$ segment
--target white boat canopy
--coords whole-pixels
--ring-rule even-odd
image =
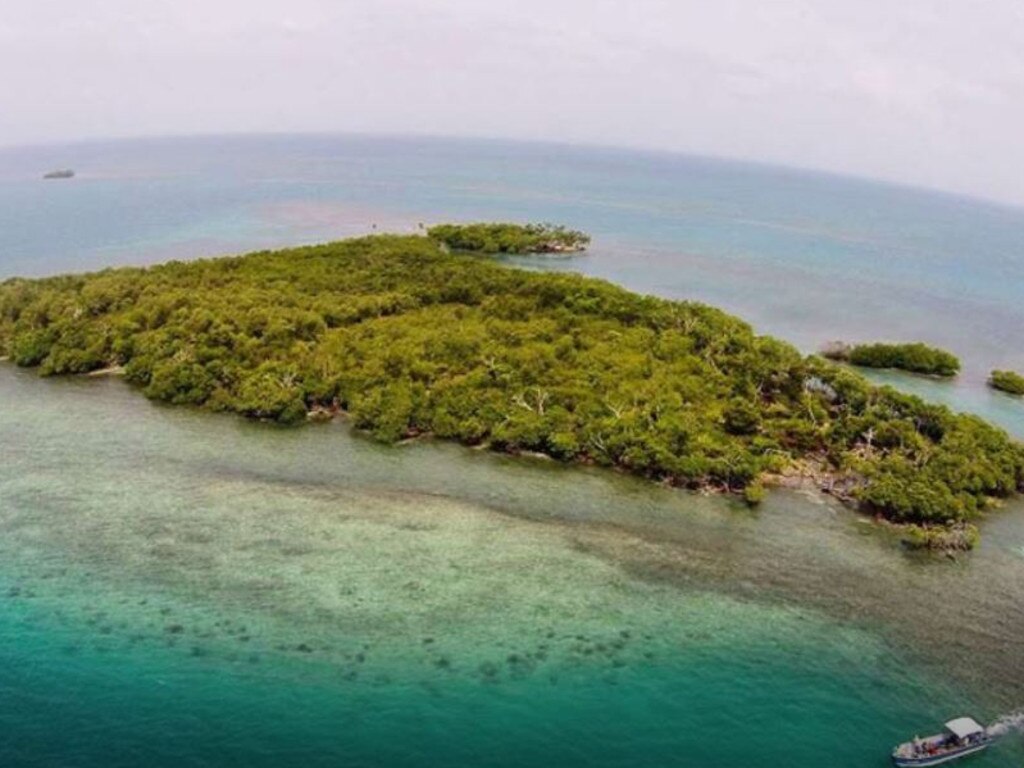
[[[958,739],[962,740],[967,738],[984,732],[986,729],[971,717],[960,717],[945,723],[945,728]]]

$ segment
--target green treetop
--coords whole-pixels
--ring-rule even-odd
[[[607,465],[681,486],[743,491],[753,504],[760,499],[762,478],[808,460],[842,482],[857,503],[896,522],[939,526],[973,519],[995,497],[1007,496],[1024,487],[1024,448],[996,427],[885,387],[875,387],[849,369],[800,353],[787,343],[755,334],[747,324],[710,306],[638,295],[600,280],[575,275],[523,271],[440,248],[431,237],[378,236],[312,247],[37,280],[15,279],[0,283],[0,354],[46,375],[84,372],[118,364],[149,398],[288,423],[303,421],[310,411],[346,412],[354,425],[387,442],[423,433],[500,450],[541,452],[558,459]]]
[[[475,223],[462,225],[444,224],[428,228],[427,236],[453,250],[462,251],[473,251],[492,254],[517,254],[571,252],[583,250],[589,243],[590,237],[582,232],[550,224]]]
[[[1024,395],[1024,376],[1011,371],[994,370],[991,374],[989,381],[990,386],[996,389],[1010,394],[1019,395]]]
[[[945,377],[955,376],[960,371],[960,361],[951,353],[920,343],[905,343],[899,344],[877,343],[851,346],[840,343],[828,345],[822,354],[828,358],[845,361],[851,364],[864,367],[902,370],[915,373]]]

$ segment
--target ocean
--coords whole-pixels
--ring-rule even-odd
[[[50,379],[0,364],[0,765],[9,766],[664,766],[884,766],[892,745],[964,712],[988,723],[1024,707],[1024,505],[1017,501],[985,520],[980,550],[954,560],[906,554],[891,535],[827,499],[776,491],[759,511],[599,470],[487,454],[437,442],[381,447],[338,423],[288,429],[150,403],[118,379]],[[360,137],[281,136],[145,140],[0,150],[0,279],[198,257],[386,231],[412,232],[431,222],[504,219],[554,221],[590,231],[595,241],[588,255],[517,260],[525,268],[579,270],[647,293],[714,303],[810,352],[828,340],[924,340],[956,351],[966,368],[954,383],[888,373],[873,377],[985,417],[1024,437],[1024,402],[987,390],[990,368],[1024,368],[1024,211],[940,194],[812,173],[663,154],[499,142]],[[972,765],[1021,765],[1024,739],[1013,733]],[[43,182],[42,172],[72,166],[76,179]]]

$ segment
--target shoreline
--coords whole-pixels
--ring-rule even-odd
[[[980,533],[973,523],[965,522],[950,526],[944,525],[930,526],[887,520],[882,513],[869,509],[857,498],[856,491],[865,485],[865,479],[855,473],[829,469],[823,457],[805,457],[794,461],[782,471],[765,473],[755,481],[767,489],[776,488],[811,493],[822,498],[834,499],[864,522],[895,533],[906,550],[931,552],[955,560],[957,554],[969,552],[977,546]],[[725,497],[744,502],[749,508],[758,508],[764,499],[758,497],[754,502],[745,497],[745,489],[735,489],[719,483],[702,483],[680,484],[671,479],[639,475],[627,466],[613,465],[601,468],[658,485],[702,495]],[[567,467],[601,467],[592,457],[581,456],[569,461],[563,461],[543,451],[517,450],[497,447],[489,442],[471,444],[453,441],[464,449],[484,451],[507,457],[530,459],[557,464]],[[339,407],[314,406],[307,413],[307,423],[324,423],[338,419],[344,421],[350,418],[350,414]],[[435,439],[445,440],[428,431],[406,434],[393,445],[402,446]],[[347,426],[367,437],[371,437],[369,430]]]
[[[119,365],[112,365],[106,367],[87,372],[81,375],[89,377],[120,376],[125,376],[125,369]]]
[[[947,528],[943,526],[925,527],[909,523],[897,523],[867,509],[858,501],[854,492],[863,483],[850,473],[829,470],[822,459],[799,459],[780,473],[765,473],[758,481],[767,489],[774,488],[811,493],[817,497],[834,499],[845,508],[859,516],[860,520],[899,535],[903,546],[908,550],[922,550],[954,559],[957,553],[970,552],[977,544],[977,532],[974,526]],[[540,451],[503,449],[487,442],[472,444],[439,438],[431,431],[408,433],[391,445],[397,447],[435,440],[452,443],[463,449],[482,451],[511,458],[533,460],[567,467],[595,467],[657,485],[701,495],[722,497],[744,502],[749,508],[757,508],[762,502],[745,501],[744,492],[718,483],[702,483],[680,484],[669,479],[639,475],[621,464],[604,467],[590,457],[581,457],[567,462]],[[338,406],[327,407],[315,405],[306,412],[306,424],[323,424],[335,421],[346,422],[351,418],[350,414]],[[117,365],[78,375],[86,378],[124,377],[124,368]],[[371,431],[345,424],[354,432],[372,440]],[[273,423],[273,420],[257,419],[261,423]],[[229,414],[243,419],[239,414]]]
[[[996,591],[1001,594],[1019,585],[1020,565],[1001,552],[995,531],[986,557],[960,558],[958,563],[903,552],[886,527],[876,526],[796,475],[768,496],[761,512],[749,513],[715,493],[679,492],[619,471],[612,473],[504,460],[502,453],[475,458],[461,446],[422,435],[423,448],[396,452],[373,443],[343,422],[323,430],[238,429],[188,408],[174,417],[143,398],[126,397],[120,382],[97,378],[97,389],[54,380],[34,387],[30,377],[4,375],[4,381],[19,381],[20,409],[45,392],[50,404],[38,412],[42,444],[60,442],[73,426],[60,424],[61,409],[82,410],[83,423],[105,456],[134,456],[137,467],[107,460],[96,489],[131,478],[137,489],[151,482],[139,469],[149,460],[131,447],[147,445],[153,428],[176,446],[170,464],[184,480],[160,486],[190,499],[193,487],[225,506],[190,512],[178,502],[158,505],[170,528],[162,527],[149,558],[162,558],[173,547],[186,553],[210,540],[206,525],[216,525],[230,541],[235,532],[294,531],[303,541],[280,543],[297,557],[313,556],[327,541],[312,542],[324,521],[334,520],[343,505],[366,492],[389,505],[396,499],[412,514],[394,516],[395,530],[415,533],[425,545],[435,529],[419,512],[423,499],[451,508],[448,499],[486,509],[501,518],[512,516],[561,532],[576,550],[603,558],[647,582],[715,592],[741,599],[790,606],[794,601],[844,622],[851,607],[871,603],[870,615],[900,628],[900,645],[918,649],[918,638],[930,625],[909,621],[954,584],[971,579],[958,593],[958,604],[971,605],[969,596],[1013,564],[1012,578]],[[132,529],[158,523],[150,516],[137,517],[125,496],[116,516]],[[1021,516],[1004,515],[997,530],[1021,531]],[[831,575],[825,591],[808,575],[807,566]],[[81,466],[60,482],[81,483],[90,471]],[[948,626],[933,645],[947,650],[946,638],[956,639]],[[99,516],[92,521],[103,536],[109,529]],[[24,424],[11,413],[7,422],[13,430]],[[45,474],[36,479],[41,489],[53,481]],[[229,512],[245,524],[230,523],[222,515]],[[127,440],[128,451],[115,447],[116,440]],[[257,547],[250,555],[261,558],[266,550]],[[89,548],[104,558],[105,546]],[[91,537],[68,531],[84,543]],[[127,422],[117,427],[117,413]],[[193,540],[190,532],[207,534]],[[62,452],[74,456],[70,444]]]
[[[1001,429],[885,387],[771,337],[757,336],[748,323],[712,306],[647,297],[594,278],[510,269],[486,259],[450,255],[428,237],[381,235],[310,247],[91,275],[69,285],[56,279],[16,283],[9,297],[16,312],[0,328],[4,351],[18,350],[17,364],[41,367],[43,374],[127,375],[149,398],[287,424],[330,419],[343,410],[381,442],[402,442],[426,434],[507,454],[539,454],[564,463],[597,464],[673,486],[709,493],[739,493],[753,507],[779,475],[807,475],[818,489],[861,511],[900,524],[911,547],[968,549],[978,533],[968,522],[998,499],[1023,490],[1024,448]],[[33,319],[56,300],[89,309],[62,326]],[[291,276],[268,296],[259,278],[267,274]],[[173,307],[158,299],[163,290],[176,297]],[[965,484],[965,471],[985,481]]]

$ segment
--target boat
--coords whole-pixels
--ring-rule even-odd
[[[45,179],[69,179],[74,177],[75,173],[72,169],[58,169],[45,173],[43,177]]]
[[[987,748],[994,739],[987,729],[971,717],[963,716],[944,723],[944,732],[923,738],[917,737],[896,747],[892,754],[892,763],[899,768],[908,768],[920,766],[937,766],[979,752]]]

